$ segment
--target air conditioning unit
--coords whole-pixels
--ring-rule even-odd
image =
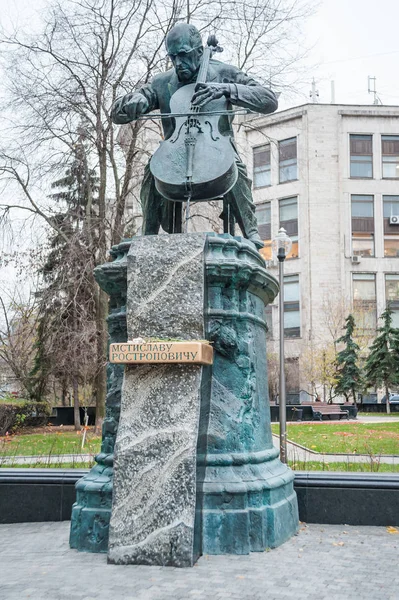
[[[392,225],[399,225],[399,215],[391,215],[389,219],[389,224]]]
[[[352,264],[359,264],[361,259],[361,257],[357,255],[353,255],[351,261],[352,259]]]

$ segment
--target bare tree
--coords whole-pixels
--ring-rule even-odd
[[[271,82],[280,89],[286,91],[294,89],[304,72],[302,60],[308,54],[308,48],[301,29],[304,20],[310,16],[316,8],[315,3],[304,0],[250,0],[231,3],[228,18],[220,24],[220,32],[228,38],[234,31],[236,42],[229,51],[233,61],[239,68],[250,72],[264,82]]]
[[[28,299],[24,299],[16,288],[12,292],[0,291],[0,359],[8,368],[28,398],[34,397],[34,388],[31,375],[34,358],[34,346],[37,328],[37,302],[33,295],[29,295]]]

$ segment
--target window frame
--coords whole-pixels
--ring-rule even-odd
[[[384,258],[399,258],[399,225],[390,225],[386,220],[390,218],[385,216],[385,203],[392,202],[398,204],[398,217],[399,215],[399,194],[382,194],[382,202],[383,240]],[[398,247],[396,256],[394,255],[387,255],[385,242],[388,240],[395,240],[396,238],[398,241]],[[397,200],[384,200],[389,198],[394,198]],[[390,227],[394,227],[392,231],[388,231]]]
[[[399,152],[398,150],[398,154],[392,154],[392,156],[397,156],[398,158],[397,164],[398,174],[396,177],[389,177],[385,175],[384,174],[384,164],[393,164],[389,162],[391,161],[384,161],[384,157],[386,156],[390,156],[390,154],[384,154],[383,150],[383,146],[384,138],[397,138],[398,146],[399,144],[399,135],[381,134],[381,173],[382,179],[393,180],[398,180],[399,178]]]
[[[260,253],[264,259],[267,261],[272,259],[272,252],[271,248],[272,238],[272,204],[271,199],[263,202],[255,204],[255,214],[257,218],[258,210],[263,206],[269,205],[270,219],[270,225],[269,223],[270,231],[270,238],[264,237],[260,227],[269,225],[267,224],[260,224],[257,220],[258,233],[261,239],[264,243],[264,247],[260,249]]]
[[[389,300],[387,292],[387,284],[390,278],[392,278],[391,281],[398,281],[398,291],[399,289],[399,272],[385,272],[384,275],[384,279],[385,301],[385,305],[387,308],[389,304],[393,311],[399,318],[399,292],[396,300]],[[393,322],[393,327],[398,327],[399,325],[395,325]]]
[[[288,183],[294,181],[298,181],[299,177],[298,170],[298,136],[292,136],[292,137],[281,140],[278,141],[278,171],[279,179],[278,183],[283,184]],[[282,181],[281,174],[281,168],[282,170],[281,161],[281,145],[292,140],[295,140],[296,155],[295,158],[296,173],[296,177],[290,179],[286,179]],[[289,167],[293,165],[284,165],[284,167]],[[284,159],[287,160],[295,160],[293,159]]]
[[[354,312],[356,312],[356,300],[354,296],[355,290],[355,282],[357,277],[360,282],[362,280],[360,276],[373,276],[368,278],[366,277],[363,281],[373,281],[374,285],[374,299],[373,301],[361,299],[357,300],[357,302],[361,302],[365,305],[373,303],[374,307],[372,312],[374,313],[374,323],[372,327],[364,327],[359,331],[364,331],[368,333],[376,330],[378,322],[377,305],[377,273],[374,271],[352,271],[352,276],[351,280],[352,286],[352,303]]]
[[[278,230],[282,227],[286,228],[282,223],[294,220],[291,220],[281,221],[281,208],[283,202],[292,200],[296,199],[296,234],[290,234],[289,230],[287,233],[293,243],[292,248],[290,254],[287,255],[286,260],[292,260],[300,258],[299,247],[299,195],[293,195],[292,196],[284,197],[278,199]],[[296,242],[297,248],[297,256],[292,256],[293,249]]]
[[[252,171],[253,189],[261,189],[271,187],[272,183],[271,178],[271,144],[269,141],[269,143],[258,145],[252,147],[252,158],[253,162],[252,167],[253,165]],[[270,179],[270,183],[265,185],[256,185],[255,176],[255,158],[256,150],[267,147],[268,145],[269,147],[269,163],[268,167],[270,168],[263,170],[269,172]]]
[[[352,256],[359,256],[363,258],[375,258],[375,198],[374,194],[350,194],[351,216],[351,246]],[[353,217],[353,204],[360,204],[361,202],[368,203],[372,205],[372,209],[373,217],[372,215],[373,228],[373,232],[363,231],[354,231],[353,224],[354,219],[360,219],[363,217]],[[363,233],[365,234],[364,239],[372,239],[372,248],[373,246],[372,254],[362,254],[361,251],[354,250],[353,246],[354,238],[354,233],[359,234]],[[363,197],[364,198],[368,197],[371,200],[359,200]],[[369,238],[365,237],[369,233]]]
[[[300,277],[299,273],[288,273],[284,275],[283,283],[284,289],[284,295],[283,318],[285,322],[285,312],[298,312],[299,318],[299,326],[297,327],[286,328],[284,322],[284,339],[297,339],[301,338],[301,333],[302,329],[301,324],[301,298]],[[298,290],[298,300],[286,300],[285,287],[287,277],[288,278],[293,278],[295,277],[297,278]],[[287,330],[294,330],[298,333],[292,333],[289,335],[287,335]],[[286,305],[290,305],[289,307]]]
[[[358,180],[363,179],[368,179],[366,180],[374,179],[374,157],[373,146],[374,138],[372,133],[349,133],[349,178]],[[370,160],[371,168],[371,176],[360,175],[362,176],[352,175],[352,156],[368,156],[372,159]],[[371,154],[352,154],[352,146],[351,142],[353,137],[370,137],[371,147]],[[354,164],[366,164],[366,161],[354,161],[353,165]]]

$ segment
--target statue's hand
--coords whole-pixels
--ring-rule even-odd
[[[218,99],[224,96],[228,98],[230,94],[230,88],[229,84],[215,83],[198,83],[195,88],[195,92],[192,98],[192,105],[201,107],[203,106],[212,100]]]
[[[136,92],[131,94],[129,98],[125,101],[123,106],[123,110],[131,121],[135,120],[147,111],[149,107],[149,103],[145,96],[140,93]]]

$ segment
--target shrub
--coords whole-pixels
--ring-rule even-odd
[[[18,404],[14,404],[0,403],[0,436],[5,435],[7,431],[10,432],[14,431],[19,428],[27,426],[39,426],[46,423],[50,414],[50,408],[47,403],[43,402],[26,401]]]

